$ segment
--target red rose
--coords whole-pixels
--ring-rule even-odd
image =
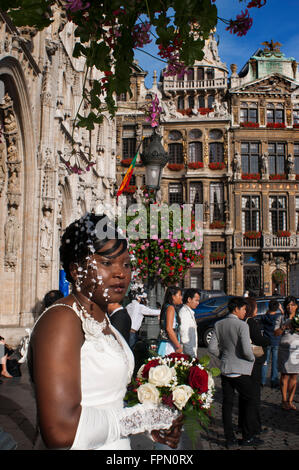
[[[148,378],[148,376],[150,368],[158,366],[160,364],[158,358],[147,363],[143,369],[142,373],[142,377],[147,378]]]
[[[166,356],[168,358],[175,359],[173,360],[177,359],[190,360],[191,357],[188,355],[180,353],[172,353]]]
[[[193,388],[196,388],[200,394],[202,393],[206,393],[208,390],[208,373],[204,370],[196,366],[195,366],[190,369],[188,380],[189,385]]]
[[[172,392],[171,394],[167,396],[165,395],[162,396],[162,403],[171,408],[175,407],[174,406],[173,400],[172,397]]]

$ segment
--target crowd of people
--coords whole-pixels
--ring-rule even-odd
[[[59,291],[49,291],[44,300],[44,312],[38,317],[31,334],[28,349],[28,365],[36,399],[38,418],[38,439],[34,448],[75,449],[130,449],[129,435],[149,431],[158,448],[177,448],[182,430],[182,417],[165,406],[146,407],[141,404],[128,408],[123,405],[126,388],[134,372],[134,353],[144,315],[158,316],[161,324],[157,353],[162,356],[175,352],[197,357],[198,347],[197,327],[194,312],[200,300],[198,289],[183,289],[174,285],[167,288],[161,309],[152,309],[145,305],[145,295],[131,292],[129,305],[124,306],[123,301],[131,280],[130,259],[126,240],[118,236],[117,229],[111,225],[110,230],[115,230],[115,238],[97,237],[96,224],[105,217],[88,214],[68,226],[61,240],[60,255],[66,276],[72,287],[72,292],[66,297]],[[295,410],[294,398],[299,370],[298,331],[293,320],[298,308],[296,297],[286,297],[283,307],[271,299],[267,314],[262,317],[262,324],[256,321],[257,305],[253,297],[232,297],[228,303],[228,315],[216,322],[208,348],[209,352],[220,360],[223,426],[227,449],[237,444],[232,419],[234,392],[239,394],[239,425],[242,435],[242,446],[258,445],[263,442],[260,437],[264,430],[261,422],[260,405],[261,389],[266,383],[270,363],[271,387],[280,386],[283,410],[290,411]],[[0,341],[1,376],[10,378],[6,366],[8,358],[3,337]]]

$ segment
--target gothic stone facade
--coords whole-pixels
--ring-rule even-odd
[[[69,160],[73,147],[77,150],[78,157],[83,163],[90,146],[89,134],[81,130],[72,134],[72,123],[81,99],[81,87],[83,82],[84,66],[81,61],[72,57],[74,40],[72,24],[66,23],[58,9],[54,16],[55,22],[42,33],[30,28],[16,28],[5,14],[0,14],[0,109],[1,131],[0,154],[0,281],[2,288],[0,308],[0,333],[9,343],[16,344],[24,332],[24,328],[31,326],[41,307],[41,302],[46,292],[58,288],[60,264],[59,259],[60,234],[68,224],[88,211],[97,210],[102,203],[113,204],[115,189],[115,124],[106,118],[103,125],[94,130],[91,141],[92,152],[96,157],[96,164],[90,172],[80,176],[70,173],[64,162]],[[98,78],[94,74],[90,79]]]

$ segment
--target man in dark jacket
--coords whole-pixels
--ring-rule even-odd
[[[262,318],[262,322],[263,332],[264,336],[269,338],[272,344],[266,348],[266,359],[262,368],[262,385],[266,384],[267,375],[268,367],[270,363],[270,359],[272,359],[271,376],[271,388],[278,388],[279,384],[278,367],[277,368],[278,360],[278,352],[281,336],[275,336],[274,333],[275,324],[277,319],[282,313],[277,312],[279,308],[283,314],[283,310],[278,301],[272,299],[269,303],[268,311]]]
[[[130,332],[131,326],[131,319],[126,309],[121,304],[110,303],[108,306],[108,311],[109,319],[112,325],[120,332],[129,345]]]

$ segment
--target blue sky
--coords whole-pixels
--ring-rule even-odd
[[[260,47],[262,42],[271,40],[282,43],[281,51],[288,57],[294,57],[299,63],[299,0],[267,0],[267,4],[259,9],[253,7],[250,11],[254,21],[252,28],[245,37],[238,37],[224,30],[226,26],[219,20],[217,28],[217,33],[219,36],[219,53],[221,60],[225,62],[230,72],[230,65],[233,63],[237,64],[239,71],[254,52]],[[136,55],[139,65],[145,70],[149,72],[146,80],[146,84],[149,88],[152,83],[153,70],[157,70],[159,78],[160,71],[163,67],[163,63],[137,51]],[[234,0],[217,0],[218,16],[227,19],[234,17],[244,8],[245,3]],[[156,49],[152,46],[147,46],[147,51],[156,55]]]

